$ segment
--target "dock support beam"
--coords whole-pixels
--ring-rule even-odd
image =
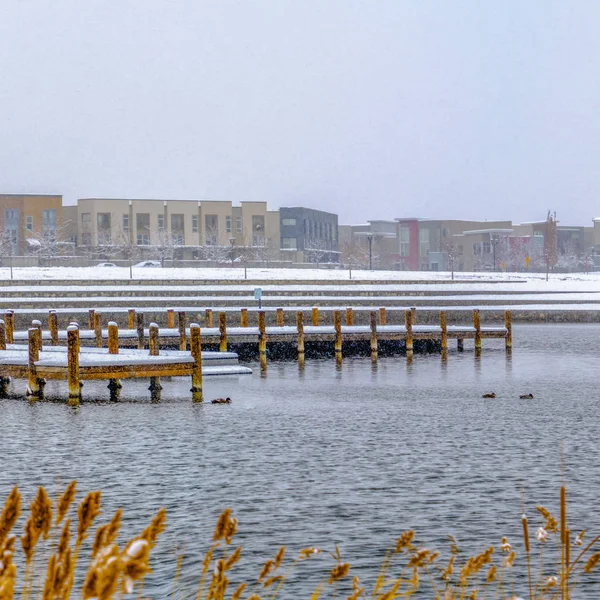
[[[371,359],[372,363],[376,363],[378,359],[378,349],[377,326],[377,315],[375,311],[370,311],[370,326],[371,334],[370,341]]]
[[[78,406],[81,398],[81,386],[79,374],[79,349],[80,344],[79,337],[79,331],[78,327],[74,325],[70,325],[67,330],[68,374],[67,372],[68,388],[68,405],[74,407]]]
[[[4,320],[0,320],[0,350],[6,350],[6,328]]]
[[[297,347],[298,355],[298,362],[300,367],[304,367],[305,357],[305,348],[304,331],[303,312],[299,310],[296,314],[297,329],[298,335]]]
[[[448,341],[447,330],[447,316],[445,311],[440,311],[439,320],[440,318],[441,340],[441,350],[443,359],[447,358]]]
[[[88,330],[93,331],[95,327],[95,310],[93,309],[89,309],[88,314]]]
[[[138,349],[143,349],[145,345],[144,330],[144,313],[136,313],[136,324],[138,340]]]
[[[38,347],[38,351],[41,351],[43,349],[42,328],[42,322],[36,319],[32,321],[32,327],[33,327],[37,330],[38,342],[37,341]]]
[[[283,327],[284,325],[284,315],[283,308],[277,308],[276,311],[276,322],[278,327]]]
[[[317,307],[313,307],[312,310],[311,314],[311,318],[312,326],[318,326],[319,324],[319,310]]]
[[[175,328],[175,319],[174,310],[172,309],[168,309],[167,312],[167,328],[171,329]]]
[[[410,312],[411,310],[411,322],[413,326],[417,324],[417,311],[416,307],[411,307]]]
[[[505,327],[507,331],[505,341],[505,347],[507,352],[510,352],[512,349],[512,315],[510,310],[506,310],[504,314],[504,321]]]
[[[219,312],[219,327],[220,337],[219,352],[227,352],[227,333],[226,312]]]
[[[190,348],[192,356],[194,359],[194,366],[192,370],[192,387],[191,389],[193,402],[201,403],[203,401],[202,380],[202,365],[201,342],[201,333],[200,326],[193,322],[190,326]]]
[[[96,348],[102,348],[103,344],[102,335],[102,313],[95,313],[94,318],[94,323],[95,345]]]
[[[260,360],[261,370],[266,370],[267,359],[266,354],[267,337],[266,334],[265,313],[262,309],[258,313],[259,344],[259,356]]]
[[[379,307],[379,325],[384,326],[387,324],[387,316],[386,309],[385,307],[381,307],[380,309]]]
[[[115,321],[108,322],[108,354],[115,355],[119,353],[119,334],[118,325]],[[108,388],[110,392],[110,400],[115,402],[119,400],[120,395],[120,391],[122,387],[121,383],[119,379],[110,379],[109,381]]]
[[[135,309],[128,309],[128,319],[127,328],[131,330],[135,328],[136,318],[136,313]]]
[[[186,315],[185,311],[179,311],[178,314],[178,320],[179,342],[179,350],[184,352],[187,348],[187,344],[186,321]]]
[[[150,356],[159,356],[159,326],[155,323],[150,323],[149,328],[149,352]],[[162,389],[160,382],[160,377],[151,377],[149,389],[151,393],[151,401],[156,402],[160,402],[160,393]]]
[[[34,326],[28,329],[28,348],[29,352],[28,357],[28,386],[27,395],[34,399],[34,400],[41,399],[43,394],[43,387],[40,380],[37,375],[37,371],[35,363],[39,360],[39,339],[40,337],[38,328]]]
[[[246,308],[242,308],[240,312],[240,326],[243,327],[248,327],[248,309]]]
[[[8,386],[10,381],[10,377],[0,377],[0,399],[8,397]],[[5,322],[2,320],[0,320],[0,350],[6,350],[6,337]]]
[[[6,335],[6,341],[9,345],[14,343],[14,311],[10,309],[5,311]]]
[[[48,323],[51,339],[51,345],[56,347],[59,343],[58,332],[58,318],[56,310],[49,310]]]
[[[346,325],[349,326],[353,326],[354,324],[353,314],[353,310],[351,307],[347,307],[346,310]]]
[[[406,310],[405,313],[406,342],[406,352],[408,358],[412,358],[413,350],[413,340],[412,319],[412,315],[411,310]]]
[[[461,352],[464,351],[464,339],[462,338],[457,338],[457,351]]]
[[[474,343],[476,352],[480,352],[482,348],[481,327],[480,318],[480,314],[479,309],[473,309],[473,325],[475,329],[475,339]]]
[[[334,345],[336,360],[337,364],[341,364],[342,360],[342,346],[341,315],[341,311],[337,310],[334,313],[334,318],[335,340]]]
[[[212,309],[208,308],[206,309],[205,310],[205,325],[208,329],[213,327],[213,316]]]

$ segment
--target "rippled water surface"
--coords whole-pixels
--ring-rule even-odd
[[[500,342],[486,342],[479,360],[468,346],[464,354],[451,351],[445,364],[437,354],[416,356],[410,365],[403,356],[381,359],[375,369],[365,358],[347,359],[339,370],[333,360],[308,361],[302,373],[294,362],[271,363],[264,378],[257,367],[251,377],[205,380],[206,398],[228,395],[234,400],[230,406],[191,405],[188,380],[165,381],[162,404],[150,404],[147,382],[125,382],[121,404],[108,404],[104,384],[85,385],[84,394],[104,401],[84,403],[77,412],[52,401],[31,405],[18,398],[1,401],[0,490],[3,499],[16,482],[30,496],[39,483],[56,490],[57,480],[78,479],[80,490],[102,489],[105,515],[119,506],[124,507],[126,534],[137,533],[161,505],[168,508],[168,528],[156,553],[155,572],[146,590],[155,598],[166,597],[174,571],[176,547],[184,548],[186,565],[194,564],[207,547],[220,510],[230,505],[239,519],[240,535],[250,575],[283,543],[295,552],[308,544],[332,548],[336,542],[360,575],[371,576],[400,531],[412,527],[425,543],[446,545],[446,536],[453,533],[467,549],[479,550],[506,534],[518,540],[522,497],[532,518],[534,505],[541,502],[556,510],[561,476],[560,443],[564,443],[565,477],[569,485],[571,527],[600,531],[600,517],[595,509],[600,488],[598,402],[599,326],[516,326],[514,351],[508,359]],[[195,577],[186,566],[183,586],[195,586]],[[536,399],[519,401],[519,394],[532,391]],[[480,398],[488,390],[497,393],[495,401]],[[47,392],[57,394],[56,384],[48,384]],[[18,385],[10,390],[16,395],[24,390]]]

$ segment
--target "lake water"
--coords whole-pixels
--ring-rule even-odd
[[[176,547],[184,548],[184,598],[196,584],[196,574],[189,569],[207,548],[220,510],[230,506],[238,518],[245,559],[239,574],[253,576],[282,543],[293,553],[310,544],[333,550],[335,543],[359,575],[369,579],[400,532],[415,527],[419,541],[447,548],[446,536],[452,533],[466,550],[480,551],[506,534],[519,547],[522,499],[534,527],[538,525],[533,506],[541,502],[557,514],[561,475],[561,441],[564,446],[564,476],[568,484],[571,528],[600,532],[600,515],[595,511],[600,483],[598,420],[598,378],[600,326],[588,325],[515,326],[513,355],[506,356],[501,342],[486,341],[479,359],[468,346],[464,353],[451,352],[444,364],[438,354],[416,355],[409,365],[403,355],[382,359],[375,368],[366,358],[347,359],[339,370],[333,359],[308,361],[302,373],[295,362],[270,363],[265,377],[256,366],[253,376],[205,380],[205,397],[232,396],[232,405],[191,404],[188,379],[164,382],[163,403],[150,404],[147,382],[125,382],[121,403],[89,402],[76,411],[54,402],[31,404],[19,399],[1,400],[2,418],[0,484],[1,501],[15,483],[30,497],[40,483],[55,491],[57,483],[77,478],[80,490],[102,489],[105,519],[118,505],[124,508],[126,534],[137,534],[160,506],[168,507],[168,528],[159,546],[146,592],[156,598],[167,596],[173,577]],[[109,398],[104,384],[85,384],[85,397]],[[296,590],[290,597],[310,587],[301,576],[290,583]],[[314,570],[331,564],[326,558],[310,567],[314,584]],[[481,394],[492,390],[497,394],[496,400],[482,400]],[[518,395],[531,391],[535,400],[519,400]],[[56,393],[56,384],[50,383],[46,392]]]

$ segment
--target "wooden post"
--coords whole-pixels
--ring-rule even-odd
[[[192,394],[192,398],[194,402],[203,402],[202,381],[202,364],[201,341],[201,333],[200,326],[194,322],[190,326],[190,346],[191,354],[194,359],[194,365],[192,369],[192,386],[191,390]]]
[[[103,344],[102,335],[102,313],[95,313],[94,318],[94,325],[95,343],[95,347],[102,348]]]
[[[10,381],[10,377],[0,377],[0,398],[4,399],[8,397],[8,386]],[[6,350],[6,333],[5,322],[2,320],[0,320],[0,350]]]
[[[447,351],[448,344],[447,329],[447,317],[445,311],[440,311],[439,320],[440,318],[441,338],[441,348],[442,352]]]
[[[507,331],[505,341],[505,345],[506,351],[512,351],[512,314],[510,310],[506,310],[504,314],[504,321],[505,327]]]
[[[167,312],[167,328],[171,329],[175,328],[175,319],[174,310],[172,309],[168,309]]]
[[[14,311],[10,309],[5,311],[6,336],[6,341],[9,345],[14,343]]]
[[[159,326],[153,322],[149,326],[149,356],[159,356]],[[160,381],[160,377],[151,377],[149,389],[151,392],[151,401],[156,402],[160,401],[160,392],[162,388]]]
[[[143,349],[145,345],[144,332],[144,313],[136,313],[136,321],[138,341],[138,349]]]
[[[35,363],[39,360],[39,331],[36,326],[29,328],[28,333],[28,386],[27,395],[31,396],[34,399],[39,399],[42,395],[42,387],[39,380]]]
[[[56,347],[59,343],[58,330],[58,318],[56,310],[49,310],[48,323],[51,339],[51,345]]]
[[[259,342],[259,355],[261,367],[261,371],[262,370],[266,369],[266,352],[267,338],[266,334],[265,313],[262,309],[258,313]]]
[[[334,345],[336,360],[339,363],[342,359],[342,345],[341,316],[341,311],[337,310],[334,313],[335,340]]]
[[[354,325],[353,314],[353,310],[351,307],[347,307],[346,310],[346,325],[348,326],[352,326]]]
[[[119,337],[118,326],[116,322],[112,321],[108,323],[108,348],[109,354],[119,354]]]
[[[319,324],[319,310],[317,307],[313,307],[312,310],[312,325],[314,326],[318,326]]]
[[[42,330],[42,326],[41,321],[40,321],[36,319],[32,321],[32,327],[33,327],[37,330],[38,342],[37,341],[38,347],[39,352],[43,349]]]
[[[374,311],[370,311],[370,322],[371,336],[370,340],[371,358],[372,362],[376,363],[378,359],[378,350],[377,327],[377,313]]]
[[[178,314],[179,341],[179,351],[185,351],[187,348],[186,320],[186,315],[185,311],[179,311]]]
[[[89,309],[88,314],[88,330],[93,331],[95,327],[95,310],[93,309]]]
[[[482,345],[481,335],[480,314],[479,309],[473,309],[473,323],[475,330],[475,350],[480,352]]]
[[[68,389],[69,393],[68,402],[68,406],[78,406],[81,395],[81,389],[79,371],[79,330],[77,326],[71,325],[67,328],[68,369]]]
[[[205,311],[205,326],[209,328],[213,328],[213,320],[212,309],[208,308]]]
[[[416,325],[417,321],[417,311],[416,307],[411,307],[411,322],[413,326]]]
[[[278,327],[283,327],[284,325],[284,315],[283,308],[277,308],[276,311],[276,322]]]
[[[227,333],[226,316],[226,312],[219,312],[219,325],[220,339],[219,352],[227,352]]]
[[[387,323],[387,318],[386,309],[385,307],[381,307],[380,309],[379,307],[379,325],[385,326]]]
[[[457,338],[457,350],[460,352],[464,351],[464,339],[460,338]]]
[[[240,323],[241,327],[248,327],[248,309],[246,308],[242,308],[241,311],[240,319]]]
[[[6,350],[6,328],[4,320],[0,320],[0,350]]]
[[[118,324],[111,320],[108,324],[108,352],[112,355],[117,355],[119,352],[119,333]],[[108,388],[110,392],[110,401],[119,401],[120,391],[122,387],[119,379],[109,379]]]
[[[136,318],[136,313],[135,309],[128,309],[128,329],[133,329],[135,328]]]
[[[297,352],[298,350],[298,362],[304,364],[305,352],[304,327],[303,316],[303,312],[299,310],[296,314],[297,329],[298,335]]]
[[[406,349],[407,355],[412,355],[413,349],[413,342],[412,319],[411,310],[406,310],[405,313],[406,342]]]

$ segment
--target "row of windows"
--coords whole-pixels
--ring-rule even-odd
[[[330,241],[335,241],[335,231],[331,223],[319,221],[314,221],[306,219],[304,221],[304,235],[309,238],[313,239],[315,238]]]
[[[44,232],[57,228],[57,211],[54,209],[48,209],[43,211],[42,218],[42,228]],[[14,209],[6,209],[4,212],[4,223],[17,227],[18,227],[19,221],[19,211]],[[34,219],[32,215],[25,215],[25,229],[29,231],[34,231]]]

